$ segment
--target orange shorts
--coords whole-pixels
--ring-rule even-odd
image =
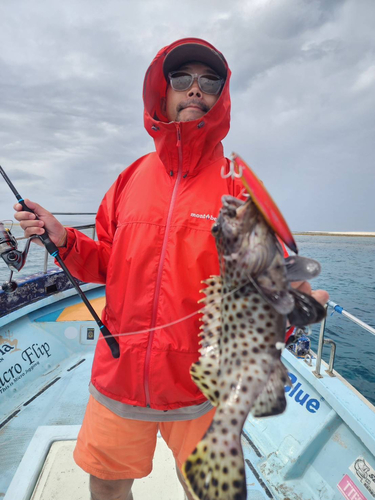
[[[214,416],[215,408],[204,415],[194,420],[170,422],[153,422],[125,419],[113,413],[90,396],[82,426],[77,439],[77,443],[74,452],[74,459],[78,466],[88,473],[101,479],[109,480],[124,479],[138,479],[146,476],[152,471],[152,461],[155,449],[158,429],[173,454],[179,468],[194,449],[207,430]]]

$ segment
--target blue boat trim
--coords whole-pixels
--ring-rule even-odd
[[[65,308],[59,308],[57,310],[47,314],[39,317],[34,320],[36,322],[52,322],[56,321]]]

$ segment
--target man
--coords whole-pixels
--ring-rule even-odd
[[[106,283],[106,306],[101,319],[113,334],[119,334],[120,358],[114,360],[106,343],[98,340],[92,371],[90,398],[74,455],[77,464],[90,474],[90,487],[93,500],[130,500],[133,480],[150,474],[158,428],[174,454],[179,477],[186,490],[179,468],[209,427],[214,410],[190,378],[189,368],[199,357],[197,303],[202,280],[219,273],[217,253],[211,232],[212,222],[220,211],[222,194],[239,195],[242,188],[241,182],[222,178],[220,173],[223,166],[228,168],[228,161],[223,155],[222,140],[229,130],[230,114],[229,82],[230,71],[224,57],[211,44],[199,39],[190,38],[180,40],[161,50],[150,65],[144,80],[145,128],[155,141],[156,151],[139,159],[122,173],[103,199],[96,218],[98,239],[97,243],[72,228],[65,230],[53,216],[38,205],[26,200],[27,205],[38,214],[40,221],[17,204],[15,218],[20,221],[26,236],[43,233],[45,226],[50,237],[61,249],[61,256],[73,274],[84,281]],[[315,297],[325,302],[326,296]],[[308,285],[304,283],[300,286],[305,290]]]

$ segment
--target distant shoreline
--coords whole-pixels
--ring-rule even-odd
[[[358,237],[375,237],[375,232],[338,232],[318,231],[295,231],[297,232],[293,232],[292,231],[293,235],[299,235],[320,236],[337,236]]]
[[[319,231],[292,231],[293,236],[294,235],[298,235],[321,236],[337,236],[358,237],[375,237],[375,232],[341,232]],[[13,225],[15,226],[19,226],[19,223],[14,222]],[[65,226],[64,224],[64,227],[72,227],[70,226]]]

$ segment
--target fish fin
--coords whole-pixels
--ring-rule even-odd
[[[325,307],[318,302],[311,296],[301,292],[295,289],[291,288],[290,291],[294,298],[295,306],[293,310],[288,314],[288,319],[291,325],[301,327],[310,324],[319,322],[326,317],[326,311]]]
[[[211,500],[215,499],[226,500],[246,500],[247,494],[243,455],[239,437],[235,440],[231,440],[229,446],[224,444],[224,438],[217,437],[220,433],[215,433],[215,419],[206,434],[185,462],[182,468],[183,474],[190,490],[193,494],[194,498],[201,500]]]
[[[251,410],[252,415],[255,417],[263,417],[277,415],[283,413],[286,408],[285,387],[287,385],[291,386],[291,383],[286,369],[282,362],[278,361],[275,366],[275,367],[271,373],[266,385],[262,392],[257,397]]]
[[[217,406],[220,395],[217,382],[218,376],[219,358],[213,354],[209,357],[200,358],[196,363],[192,364],[190,371],[191,376],[194,382],[201,391],[210,401],[213,406]]]
[[[321,271],[321,267],[319,263],[315,260],[309,258],[293,255],[285,259],[285,263],[287,274],[287,278],[289,282],[298,281],[306,281],[314,278],[319,275]]]
[[[251,282],[259,293],[267,303],[273,307],[277,312],[283,315],[287,314],[293,310],[294,305],[294,301],[293,297],[290,293],[289,289],[276,290],[260,284],[258,279],[255,279],[249,276]]]
[[[281,251],[280,245],[276,242],[280,248],[279,251],[275,251],[269,266],[258,275],[251,273],[249,277],[252,283],[263,298],[270,305],[280,314],[285,315],[291,312],[294,307],[294,301],[293,297],[289,292],[290,287],[287,279],[286,272],[285,261]]]
[[[199,301],[205,303],[205,307],[201,310],[203,323],[200,334],[200,359],[190,367],[190,372],[191,376],[195,383],[205,396],[216,406],[218,402],[219,393],[217,384],[219,364],[219,344],[221,332],[221,311],[222,289],[222,280],[220,276],[212,276],[203,282],[208,286],[201,291],[207,296]]]

